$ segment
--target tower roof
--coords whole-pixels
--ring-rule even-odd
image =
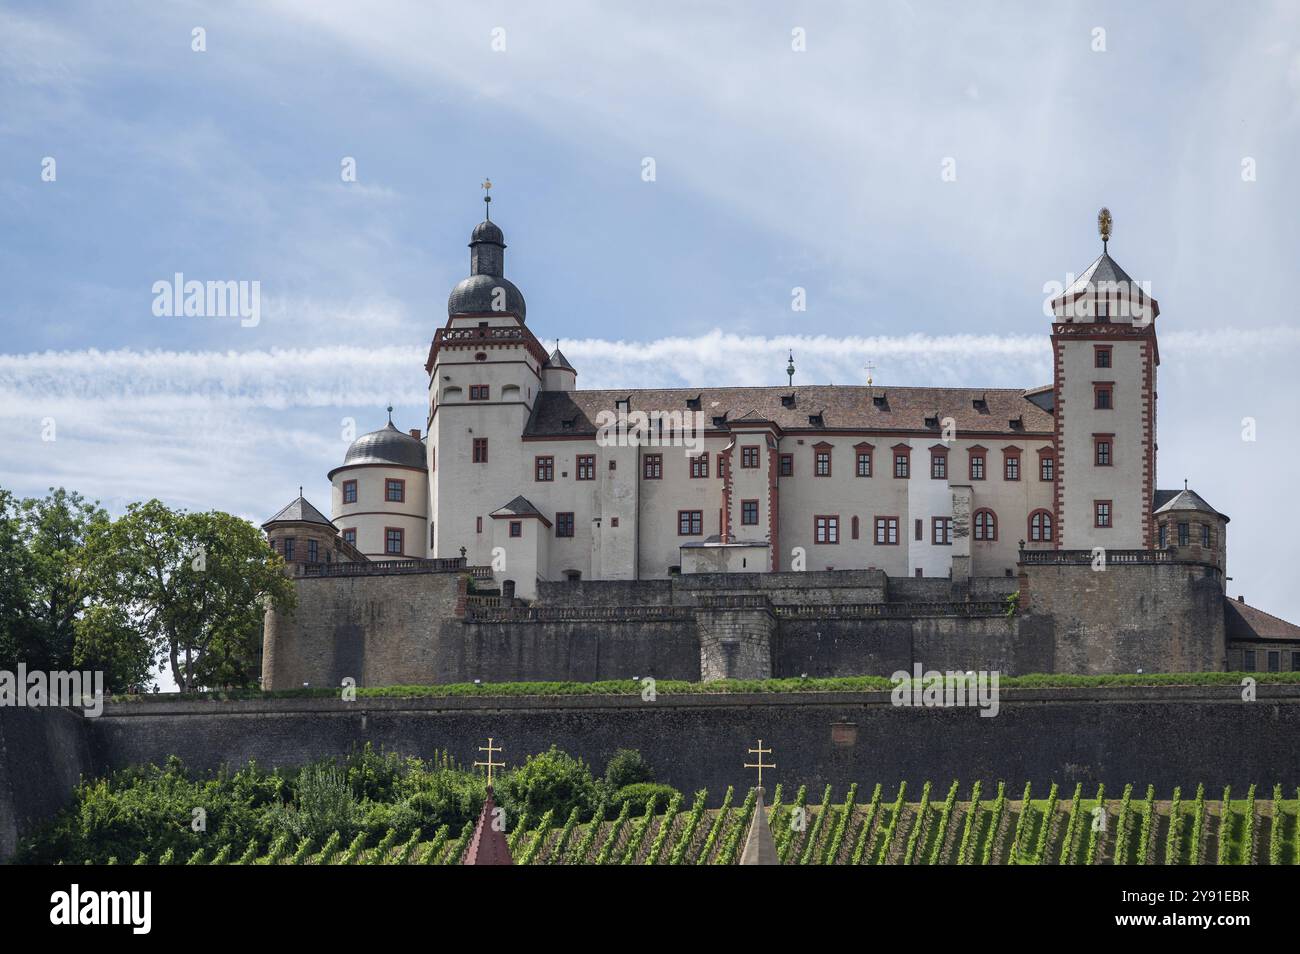
[[[353,441],[346,452],[343,464],[331,471],[331,475],[344,467],[371,464],[392,464],[421,469],[426,466],[425,444],[420,440],[396,428],[391,421],[384,428],[364,434]]]
[[[576,371],[562,353],[558,346],[550,354],[543,369],[564,370],[571,371],[576,374]]]
[[[500,313],[513,315],[523,322],[526,317],[526,303],[520,290],[504,277],[504,252],[506,245],[502,229],[495,223],[486,218],[472,229],[470,240],[470,275],[457,284],[450,293],[448,301],[448,316]]]
[[[1157,490],[1154,497],[1155,508],[1153,512],[1157,514],[1175,512],[1198,512],[1207,513],[1221,518],[1227,523],[1227,516],[1217,511],[1195,492],[1185,488],[1177,491]]]
[[[299,496],[262,524],[263,529],[277,523],[301,522],[321,524],[335,529],[333,522],[322,513],[301,495]]]
[[[505,833],[493,823],[496,821],[495,805],[493,788],[489,786],[486,791],[485,800],[462,863],[464,865],[514,865]]]

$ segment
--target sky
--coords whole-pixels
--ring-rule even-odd
[[[1113,257],[1160,300],[1159,486],[1190,485],[1229,517],[1229,589],[1269,612],[1300,621],[1289,535],[1276,529],[1300,461],[1295,435],[1300,337],[1291,288],[1300,250],[1300,5],[1284,3],[859,3],[334,2],[330,0],[152,4],[2,1],[0,33],[0,486],[24,496],[67,485],[117,511],[154,496],[176,507],[227,510],[259,523],[298,494],[328,507],[327,471],[340,462],[349,436],[382,426],[389,401],[402,428],[424,425],[425,357],[451,287],[468,272],[468,234],[483,214],[481,181],[492,178],[492,215],[507,235],[506,274],[526,295],[529,327],[548,344],[558,337],[584,388],[782,383],[789,350],[802,383],[864,383],[868,363],[878,384],[1029,387],[1050,383],[1046,289],[1084,270],[1100,251],[1095,216],[1103,204],[1114,213]],[[259,284],[259,320],[156,315],[154,286],[174,277]]]

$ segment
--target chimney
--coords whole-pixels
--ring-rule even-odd
[[[414,428],[409,431],[410,436],[417,440],[421,440],[421,432],[419,428]]]
[[[1244,597],[1244,595],[1238,595],[1237,600],[1240,604],[1245,602]]]

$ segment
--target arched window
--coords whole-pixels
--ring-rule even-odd
[[[1049,511],[1040,509],[1032,512],[1029,519],[1029,541],[1034,542],[1049,542],[1053,540],[1053,528],[1052,515]]]
[[[974,537],[975,541],[995,541],[997,537],[997,529],[996,516],[992,510],[986,509],[979,509],[973,515]]]

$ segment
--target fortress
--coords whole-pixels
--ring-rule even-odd
[[[505,234],[487,217],[470,233],[470,274],[451,291],[446,324],[435,332],[427,358],[428,410],[424,432],[387,426],[356,439],[333,471],[329,518],[300,496],[263,525],[297,582],[300,606],[293,614],[267,614],[263,688],[332,684],[350,676],[363,685],[472,680],[600,679],[644,675],[692,679],[888,673],[914,665],[1020,673],[1300,669],[1300,628],[1225,596],[1227,517],[1190,489],[1157,489],[1158,302],[1109,255],[1110,216],[1102,210],[1102,254],[1050,304],[1053,381],[1024,389],[798,385],[792,355],[784,386],[579,391],[577,370],[556,347],[548,353],[527,326],[524,294],[504,276]]]

